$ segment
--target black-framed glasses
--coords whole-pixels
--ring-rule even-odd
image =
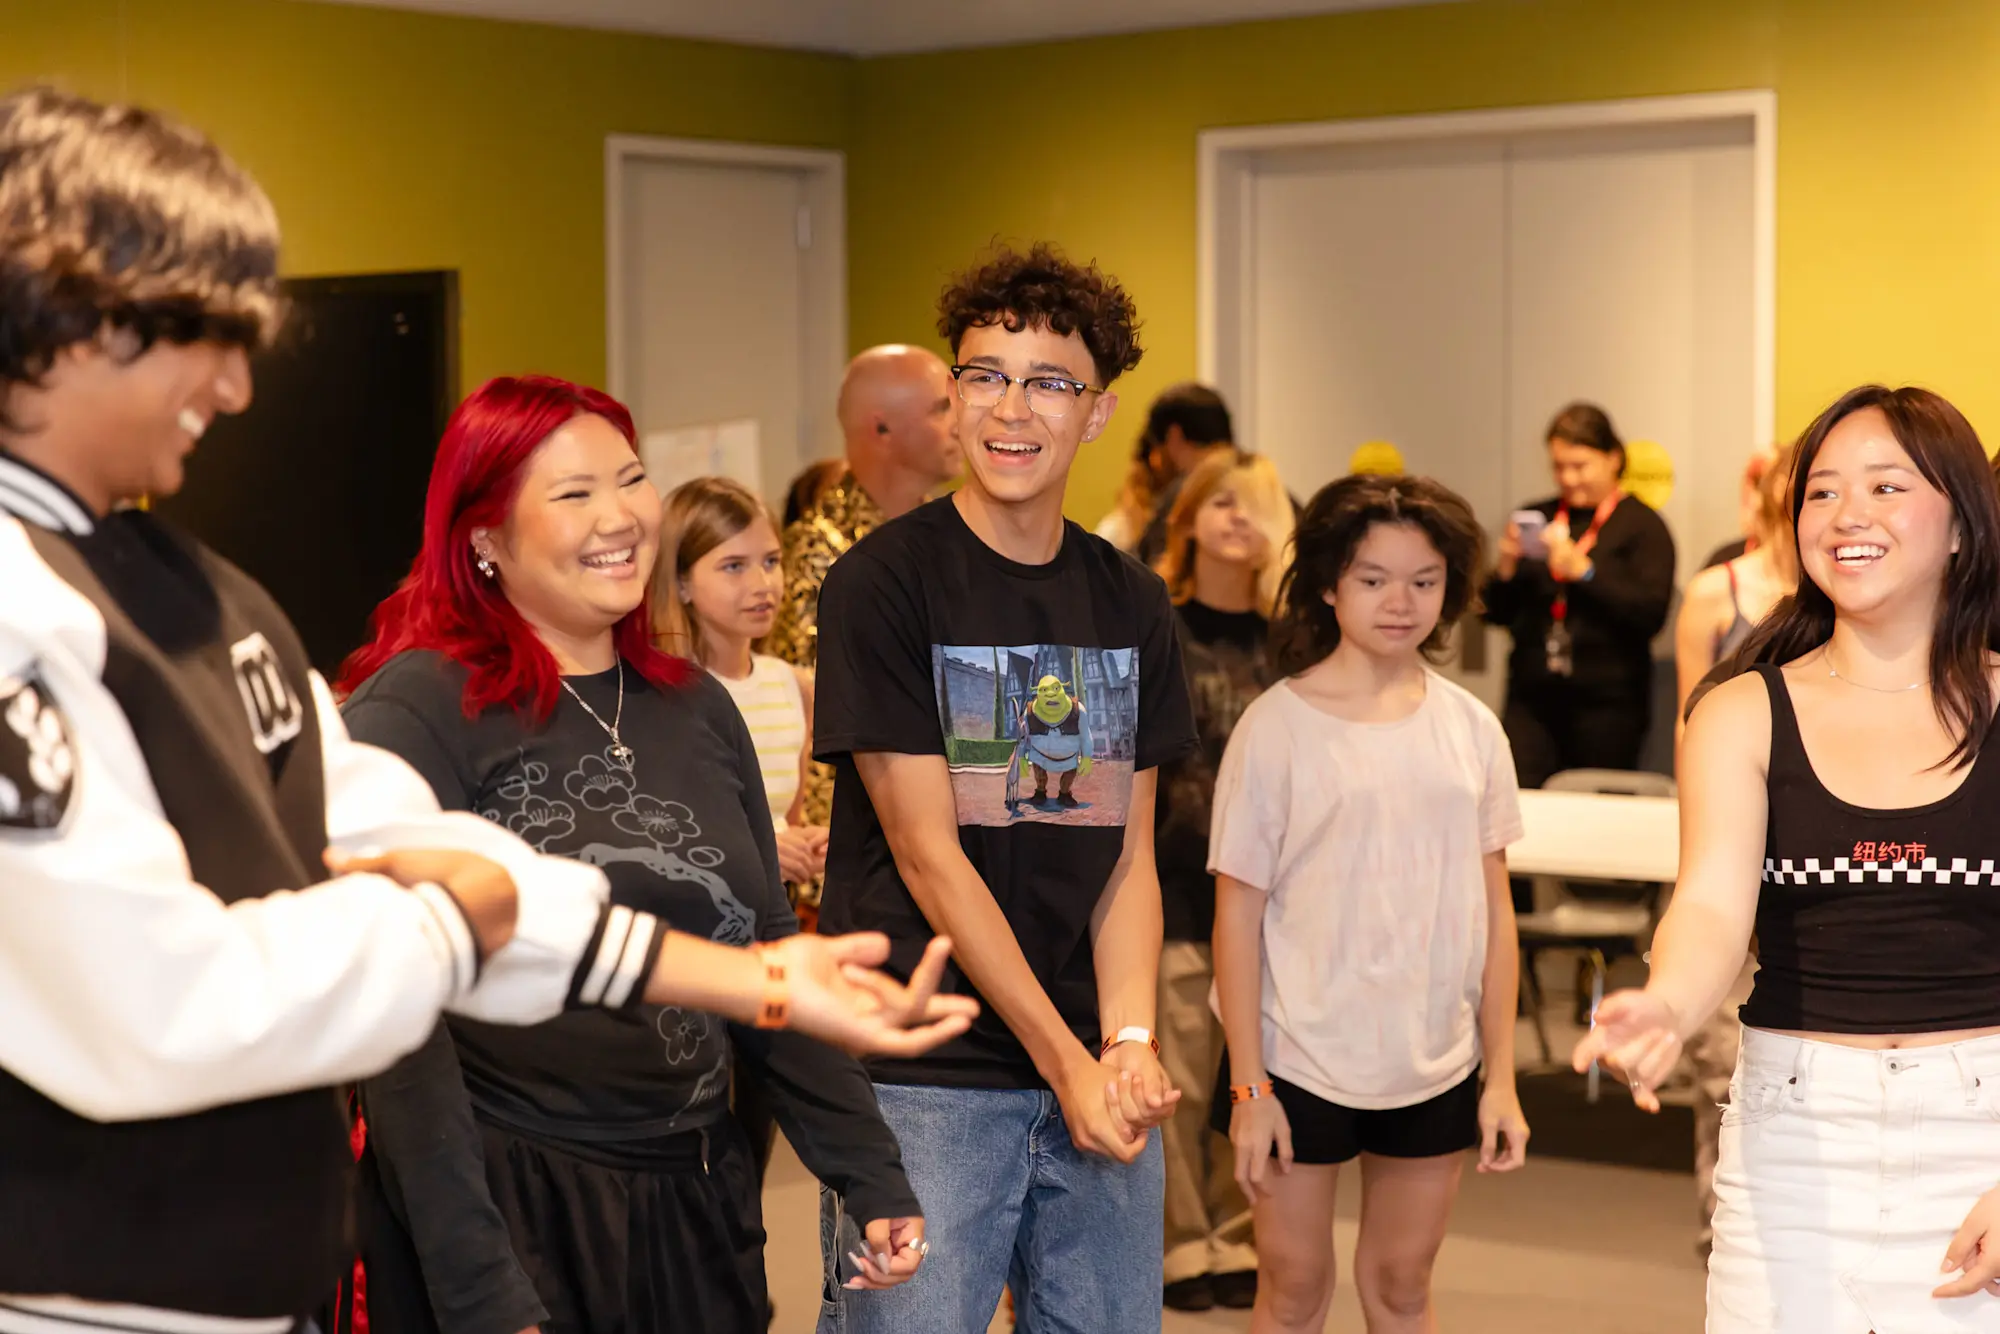
[[[1061,418],[1086,393],[1103,393],[1103,389],[1067,377],[1051,375],[1010,376],[999,370],[987,367],[955,365],[949,369],[957,384],[959,396],[969,407],[990,408],[1002,402],[1012,384],[1021,384],[1031,412],[1045,418]]]

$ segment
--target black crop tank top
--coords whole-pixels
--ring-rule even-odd
[[[1849,1034],[1938,1032],[2000,1025],[2000,762],[1987,744],[1955,792],[1929,805],[1893,810],[1862,808],[1838,800],[1821,784],[1806,755],[1788,688],[1776,665],[1758,665],[1770,698],[1772,717],[1767,837],[1756,923],[1759,966],[1752,995],[1739,1013],[1744,1024],[1763,1028]]]

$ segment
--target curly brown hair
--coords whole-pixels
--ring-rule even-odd
[[[1303,671],[1330,655],[1341,640],[1338,620],[1326,597],[1352,563],[1360,544],[1376,524],[1405,524],[1422,531],[1444,560],[1446,569],[1443,603],[1438,623],[1420,649],[1433,663],[1445,660],[1454,627],[1480,607],[1477,594],[1485,547],[1484,534],[1468,502],[1430,477],[1356,474],[1332,482],[1314,496],[1299,519],[1294,538],[1294,556],[1278,593],[1278,616],[1272,628],[1272,644],[1279,669],[1289,675]]]
[[[182,343],[209,340],[256,349],[272,339],[283,315],[278,272],[279,229],[274,208],[256,183],[201,134],[140,108],[99,103],[44,87],[0,98],[0,402],[12,385],[37,385],[62,350],[114,328],[128,335],[122,350],[137,355],[160,340]]]
[[[955,278],[940,296],[938,330],[956,355],[967,330],[1000,323],[1011,333],[1042,325],[1058,336],[1079,335],[1088,351],[1102,387],[1137,366],[1143,354],[1137,335],[1139,325],[1135,303],[1118,282],[1094,264],[1076,265],[1048,242],[1036,242],[1025,254],[1003,246],[991,260]]]

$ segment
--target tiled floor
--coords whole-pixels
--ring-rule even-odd
[[[1537,1162],[1512,1178],[1485,1178],[1469,1173],[1434,1280],[1441,1330],[1489,1334],[1543,1334],[1550,1330],[1588,1331],[1592,1334],[1697,1334],[1702,1325],[1702,1270],[1692,1251],[1691,1202],[1688,1177],[1550,1161]],[[771,1239],[767,1257],[780,1334],[811,1334],[817,1307],[816,1185],[782,1145],[765,1198]],[[1164,1334],[1248,1329],[1247,1313],[1217,1311],[1200,1315],[1166,1313]],[[1352,1289],[1343,1279],[1326,1331],[1359,1334],[1363,1327]],[[1343,1267],[1352,1251],[1358,1193],[1344,1187],[1335,1245]]]
[[[1605,1334],[1699,1334],[1703,1320],[1703,1269],[1693,1253],[1694,1207],[1690,1177],[1532,1158],[1527,1168],[1508,1178],[1484,1178],[1468,1172],[1434,1282],[1440,1328],[1447,1334],[1545,1334],[1550,1329]],[[817,1186],[782,1143],[766,1192],[766,1220],[771,1236],[767,1258],[779,1334],[811,1334],[818,1309]],[[1218,1311],[1197,1315],[1167,1312],[1162,1334],[1248,1329],[1248,1313]],[[1337,1256],[1344,1270],[1353,1248],[1358,1201],[1358,1173],[1345,1179],[1335,1231]],[[1344,1273],[1326,1329],[1331,1334],[1362,1334],[1359,1306]],[[1561,1058],[1576,1038],[1575,1028],[1551,1015],[1551,1040]],[[1518,1044],[1524,1062],[1538,1058],[1533,1036],[1524,1022]],[[1608,1085],[1606,1097],[1625,1095]]]

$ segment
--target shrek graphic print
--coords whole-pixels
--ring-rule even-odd
[[[1035,822],[1098,827],[1123,826],[1129,804],[1139,703],[1138,657],[1134,649],[1055,645],[993,646],[943,645],[933,649],[934,681],[960,825],[999,827]]]

